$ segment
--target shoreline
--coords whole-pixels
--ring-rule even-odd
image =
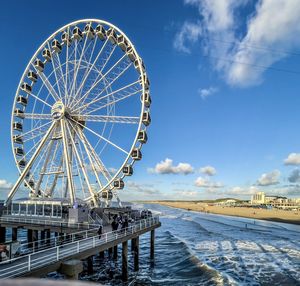
[[[205,203],[197,202],[182,201],[178,202],[174,201],[150,201],[146,203],[160,204],[160,205],[182,209],[189,211],[193,211],[207,213],[211,213],[215,214],[247,218],[252,219],[256,219],[275,222],[292,224],[296,225],[300,225],[300,212],[289,211],[273,209],[272,210],[260,209],[244,207],[222,206],[211,206]]]

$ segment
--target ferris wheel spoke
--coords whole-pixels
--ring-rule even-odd
[[[69,144],[67,136],[65,121],[63,120],[61,120],[61,128],[63,141],[64,155],[65,163],[67,172],[68,182],[68,186],[70,197],[70,198],[72,205],[73,205],[76,200],[75,192],[74,188],[74,184],[72,171],[72,167],[71,163],[70,158]]]
[[[84,44],[82,50],[80,54],[80,59],[79,57],[78,64],[76,66],[73,82],[72,88],[70,94],[74,99],[75,101],[76,95],[76,85],[78,73],[79,69],[81,65],[82,60],[86,45],[88,37],[86,35],[84,42]]]
[[[33,93],[29,93],[30,96],[34,97],[34,98],[42,103],[47,106],[51,108],[53,107],[48,103],[43,100],[34,94]]]
[[[124,94],[122,93],[128,94],[128,90],[126,93],[126,89],[131,88],[139,83],[139,80],[136,81],[118,89],[105,95],[101,97],[98,97],[104,92],[102,92],[95,98],[89,102],[74,109],[73,108],[73,112],[80,110],[85,109],[91,105],[96,103],[105,99],[107,99],[111,96],[113,96],[113,99],[116,95],[117,97],[119,93]],[[139,91],[142,91],[142,89],[139,89]],[[135,89],[134,91],[136,91]]]
[[[55,57],[53,57],[53,55],[52,54],[53,59],[55,58],[56,59],[58,68],[57,68],[59,75],[58,74],[59,78],[59,82],[58,80],[57,85],[59,85],[61,81],[61,79],[63,84],[64,90],[64,96],[62,96],[62,100],[63,98],[65,99],[67,92],[67,88],[66,83],[65,81],[63,72],[61,63],[60,58],[58,54],[59,53],[54,52]]]
[[[55,154],[51,154],[51,152],[54,142],[53,140],[50,140],[48,147],[47,155],[46,156],[40,172],[39,177],[37,184],[35,188],[36,193],[36,195],[39,190],[41,186],[44,176],[44,174],[51,158],[50,156]],[[46,191],[48,182],[49,177],[47,179],[47,183],[45,189]],[[52,158],[52,162],[54,157],[54,155]],[[51,164],[50,165],[51,167]]]
[[[85,115],[90,115],[90,114],[100,110],[109,106],[115,105],[116,103],[124,100],[134,95],[138,94],[142,92],[142,89],[138,90],[135,90],[130,93],[126,93],[124,92],[120,94],[116,94],[116,96],[114,96],[114,100],[112,100],[105,104],[99,105],[101,106],[97,106],[93,108],[92,108],[85,113]]]
[[[48,128],[44,130],[42,128],[50,124],[52,122],[46,122],[45,124],[38,126],[33,129],[19,135],[18,136],[23,138],[23,140],[26,140],[27,135],[31,134],[35,134],[36,132],[40,132],[42,135],[46,130],[47,132]]]
[[[134,124],[138,124],[140,119],[139,117],[125,116],[116,116],[98,115],[71,115],[76,118],[80,118],[80,120],[88,122],[102,122],[117,123]]]
[[[83,145],[91,166],[95,176],[100,189],[102,189],[103,186],[100,179],[98,175],[97,169],[94,163],[95,162],[97,162],[97,160],[93,159],[93,155],[91,151],[89,150],[88,146],[88,142],[85,141],[87,140],[86,138],[82,132],[80,132],[79,127],[76,131],[76,129],[71,122],[69,124],[77,135],[78,139],[79,138]],[[83,155],[82,149],[81,152]]]
[[[58,90],[58,94],[57,95],[59,100],[62,100],[62,94],[61,92],[58,78],[55,65],[53,60],[51,61],[54,74],[57,85]],[[51,52],[51,48],[49,42],[47,42],[48,48]],[[53,56],[54,51],[52,54]]]
[[[97,154],[89,141],[83,132],[80,128],[77,128],[78,132],[83,139],[83,141],[85,145],[89,151],[97,165],[96,170],[100,171],[103,175],[107,181],[107,183],[111,180],[111,176],[109,172],[108,172],[100,158]]]
[[[108,72],[105,73],[105,75],[103,75],[103,71],[110,59],[112,55],[115,50],[116,46],[114,46],[111,50],[108,57],[106,58],[102,67],[99,73],[94,82],[87,92],[85,92],[83,96],[80,98],[81,100],[74,103],[76,104],[71,105],[71,108],[76,107],[76,105],[80,102],[84,102],[86,98],[89,94],[93,88],[94,88],[105,78],[106,74],[110,72],[115,66],[119,64],[120,61],[125,55],[120,59],[110,68]]]
[[[95,193],[94,193],[90,183],[89,178],[86,171],[85,167],[77,149],[77,148],[70,130],[68,124],[65,124],[66,128],[68,131],[70,139],[71,142],[73,147],[72,150],[74,150],[75,155],[79,164],[80,168],[82,172],[86,183],[89,191],[91,195],[94,199],[94,201],[93,199],[95,205],[99,205],[98,204],[95,198]]]
[[[56,123],[54,121],[51,126],[48,130],[48,131],[45,135],[41,141],[39,145],[36,149],[34,154],[32,156],[28,163],[24,169],[21,175],[18,179],[13,187],[9,193],[7,197],[6,204],[8,204],[12,199],[14,195],[25,178],[32,165],[36,159],[51,133],[52,133],[53,129],[54,128]]]
[[[93,99],[96,100],[101,99],[101,96],[105,90],[106,92],[108,88],[112,86],[112,84],[120,78],[128,69],[131,65],[131,61],[129,64],[129,62],[121,68],[120,67],[117,74],[116,72],[116,77],[113,78],[99,93],[97,93],[96,97]],[[85,101],[87,100],[83,101],[83,103],[87,102]]]
[[[52,118],[51,114],[46,114],[30,113],[24,113],[24,117],[27,119],[34,119],[47,120],[51,120]]]
[[[74,119],[70,118],[73,122],[84,128],[89,131],[96,136],[100,138],[114,147],[127,155],[129,155],[129,152],[126,151],[114,143],[102,136],[86,126],[85,126],[80,123],[75,121]]]
[[[86,69],[86,72],[82,81],[76,93],[74,98],[75,100],[80,93],[81,92],[84,85],[87,79],[94,67],[99,58],[107,44],[108,40],[107,38],[98,53],[91,66]],[[95,45],[94,44],[93,50],[90,57],[89,62],[90,63],[92,56],[94,52]],[[99,71],[99,74],[101,74],[101,71]],[[95,42],[96,44],[96,40],[97,40],[96,38]]]
[[[42,81],[44,85],[47,89],[51,95],[54,100],[55,101],[59,100],[59,97],[57,93],[51,84],[48,79],[43,72],[38,71],[36,67],[31,63],[31,64],[34,68],[35,70],[38,74]]]

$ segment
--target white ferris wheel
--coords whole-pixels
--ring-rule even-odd
[[[151,122],[149,110],[151,102],[148,79],[143,62],[129,38],[118,28],[110,23],[96,19],[86,19],[73,22],[61,28],[51,35],[38,49],[30,60],[21,78],[15,97],[12,113],[11,140],[15,160],[20,176],[8,195],[7,203],[11,202],[17,192],[25,186],[31,199],[46,199],[57,198],[68,199],[71,205],[83,201],[93,206],[98,206],[103,203],[109,205],[114,196],[120,202],[116,191],[124,188],[124,177],[133,175],[133,164],[142,158],[141,147],[147,140],[146,128]]]

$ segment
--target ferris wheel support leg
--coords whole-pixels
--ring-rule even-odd
[[[46,170],[49,160],[50,160],[51,152],[53,144],[53,142],[55,141],[51,140],[48,152],[46,156],[46,158],[43,166],[41,172],[40,177],[38,181],[37,185],[35,189],[35,193],[37,196],[40,187],[43,181],[44,174],[43,174]]]
[[[114,194],[117,200],[119,207],[122,208],[122,206],[123,208],[122,203],[117,193],[115,191]]]
[[[96,207],[99,207],[99,205],[95,197],[96,194],[94,192],[89,181],[88,175],[87,174],[83,163],[81,159],[77,149],[73,138],[70,130],[68,126],[68,125],[65,126],[68,128],[66,128],[69,132],[70,137],[71,141],[74,151],[76,157],[78,161],[81,168],[83,174],[88,187],[88,189],[92,197],[93,202]]]
[[[46,134],[37,148],[35,152],[28,163],[20,176],[10,192],[9,193],[6,201],[5,204],[8,205],[11,201],[17,190],[24,179],[26,175],[30,169],[41,150],[45,144],[53,129],[56,124],[56,122],[53,122]]]
[[[65,122],[64,119],[61,119],[61,126],[63,141],[64,156],[66,161],[65,163],[67,171],[67,178],[68,178],[67,182],[69,190],[71,203],[73,206],[75,202],[75,195],[73,182],[72,177],[72,170],[70,165],[70,161],[68,149],[68,144],[65,126]]]
[[[59,175],[59,174],[58,172],[55,176],[52,184],[49,191],[49,196],[52,197],[53,192],[56,186]],[[63,157],[61,157],[60,164],[60,168],[62,168],[63,162]]]

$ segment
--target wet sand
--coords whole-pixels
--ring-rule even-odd
[[[155,203],[166,206],[184,209],[186,210],[195,211],[225,215],[242,217],[273,221],[286,223],[299,224],[300,226],[300,211],[291,211],[272,209],[274,210],[260,209],[244,207],[220,206],[210,206],[205,203],[197,202],[180,202],[172,201],[174,202],[168,201],[153,201],[150,203]]]

